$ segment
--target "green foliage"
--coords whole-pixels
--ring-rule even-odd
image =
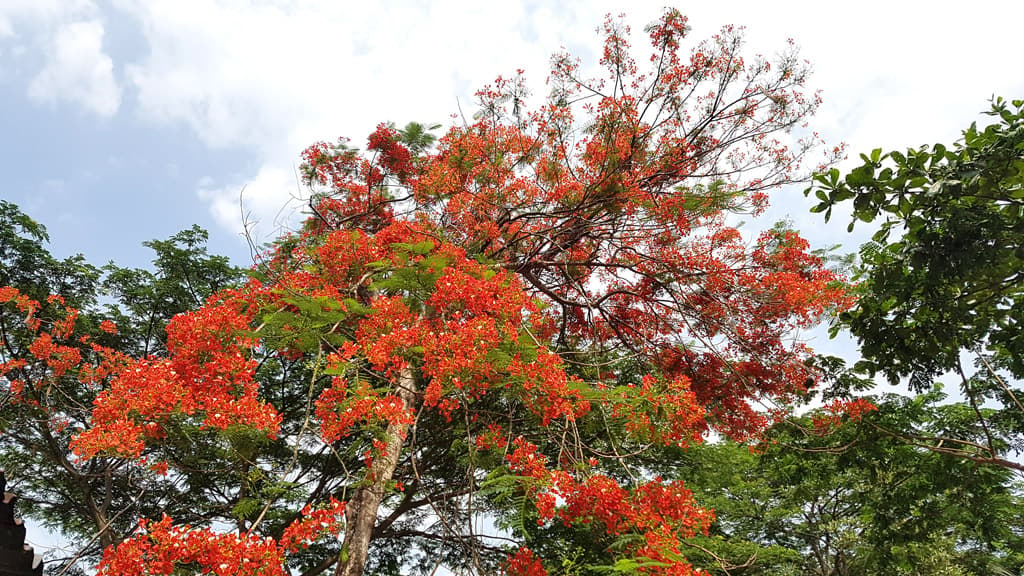
[[[717,520],[710,537],[694,539],[693,544],[702,547],[687,556],[694,564],[714,574],[773,575],[791,574],[850,575],[893,574],[923,576],[1016,573],[1024,566],[1024,536],[1020,532],[1024,498],[1013,474],[1004,468],[983,465],[913,446],[885,431],[889,428],[942,428],[958,420],[957,413],[972,410],[964,404],[942,404],[943,396],[936,391],[913,399],[891,395],[878,399],[878,410],[859,422],[848,421],[831,435],[814,434],[813,414],[774,426],[758,453],[743,445],[726,442],[694,447],[678,456],[674,475],[685,479],[700,501],[716,510]]]
[[[864,163],[842,178],[836,169],[816,176],[809,190],[821,202],[812,209],[829,219],[835,206],[852,200],[853,223],[881,220],[879,229],[861,251],[859,306],[844,315],[842,321],[860,341],[866,367],[883,373],[892,380],[913,375],[918,389],[930,387],[930,377],[958,368],[961,350],[988,349],[998,363],[1017,377],[1024,375],[1024,337],[1021,330],[1024,310],[1024,101],[996,99],[988,113],[999,121],[982,129],[972,124],[957,143],[884,153],[879,148],[861,157]]]
[[[875,222],[880,226],[870,242],[860,249],[861,264],[856,271],[859,300],[854,308],[842,314],[833,331],[846,327],[859,341],[862,358],[854,367],[863,374],[882,373],[893,384],[904,378],[915,393],[929,391],[938,376],[952,372],[969,407],[943,424],[953,429],[898,432],[934,450],[1023,471],[1019,456],[1024,448],[1024,393],[1019,384],[1024,374],[1024,170],[1024,100],[1006,101],[997,97],[988,113],[997,121],[981,129],[973,123],[957,143],[884,153],[880,148],[860,157],[864,162],[842,178],[837,169],[816,176],[809,190],[820,201],[811,211],[823,212],[827,222],[836,206],[852,202],[851,230],[857,222]],[[847,371],[832,394],[842,396],[853,391],[854,377]]]
[[[441,128],[441,124],[434,124],[426,125],[416,122],[409,122],[405,127],[399,130],[400,141],[409,149],[414,158],[419,156],[424,152],[432,148],[437,139],[431,132]]]
[[[104,276],[101,286],[104,292],[114,299],[102,311],[105,317],[114,321],[119,327],[119,349],[138,357],[163,354],[166,341],[165,325],[176,314],[199,307],[209,296],[222,289],[238,284],[244,277],[244,271],[231,265],[226,257],[209,254],[206,247],[209,233],[194,224],[190,229],[182,231],[165,240],[152,240],[142,244],[154,251],[153,270],[121,268],[112,263],[103,267]]]
[[[47,297],[58,289],[70,307],[83,307],[95,304],[98,298],[97,283],[101,274],[99,269],[85,262],[84,256],[78,255],[60,260],[51,255],[45,246],[49,239],[46,228],[26,215],[14,204],[0,199],[0,286],[14,286],[35,300],[45,304]]]

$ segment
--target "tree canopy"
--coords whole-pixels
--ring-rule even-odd
[[[871,373],[880,372],[894,382],[906,376],[913,391],[929,390],[935,378],[947,372],[955,374],[962,394],[974,408],[977,426],[974,433],[945,440],[912,433],[910,438],[939,450],[952,451],[968,458],[1024,470],[1024,466],[1010,457],[1024,448],[1024,394],[1018,382],[1024,375],[1024,342],[1020,330],[1024,310],[1024,101],[995,99],[988,114],[997,121],[981,129],[973,123],[958,142],[883,153],[879,148],[862,157],[863,164],[842,177],[836,168],[817,176],[811,189],[820,202],[814,209],[829,218],[834,205],[852,201],[854,223],[882,220],[871,242],[862,247],[857,305],[841,315],[841,323],[859,340],[862,359],[856,368]],[[983,415],[984,408],[994,405],[1002,409]]]
[[[855,418],[838,418],[826,407],[774,425],[756,448],[725,442],[698,446],[677,455],[663,470],[667,477],[685,478],[699,500],[714,508],[717,517],[708,535],[693,540],[690,560],[713,574],[776,575],[789,574],[842,575],[957,576],[1018,573],[1024,561],[1024,537],[1021,533],[1021,479],[1005,467],[979,465],[953,455],[924,450],[888,433],[894,429],[938,429],[970,423],[972,410],[968,403],[951,403],[939,390],[933,390],[915,397],[888,395],[870,397],[875,408]]]
[[[728,215],[763,211],[769,189],[808,177],[800,164],[818,143],[791,134],[818,108],[818,96],[805,90],[807,67],[790,48],[773,61],[742,56],[742,31],[731,28],[682,52],[689,26],[679,11],[669,10],[647,29],[652,55],[647,73],[630,56],[627,28],[611,18],[604,24],[603,79],[586,80],[569,54],[554,57],[547,103],[529,112],[523,78],[501,79],[480,91],[478,117],[435,140],[427,127],[379,125],[362,151],[345,143],[314,145],[304,153],[303,173],[312,190],[309,218],[300,230],[273,243],[245,283],[222,261],[204,256],[197,229],[152,245],[164,277],[110,269],[106,280],[119,303],[104,321],[79,309],[93,304],[94,292],[61,301],[57,285],[27,293],[14,285],[1,292],[10,348],[2,366],[11,406],[32,415],[6,421],[22,448],[39,438],[78,490],[52,502],[80,498],[103,537],[102,574],[193,569],[220,574],[284,574],[285,566],[310,574],[391,573],[408,569],[541,575],[564,561],[538,541],[538,529],[587,533],[577,568],[691,574],[681,542],[708,529],[713,517],[682,483],[651,475],[644,462],[661,448],[698,443],[712,429],[739,439],[756,435],[816,381],[808,350],[789,335],[848,305],[846,287],[794,231],[777,227],[749,240],[728,224]],[[121,521],[146,517],[135,533]],[[181,492],[189,506],[168,505]]]
[[[264,249],[247,274],[206,251],[207,234],[197,227],[146,244],[155,254],[152,270],[91,266],[81,256],[60,260],[47,252],[45,229],[10,203],[0,202],[0,448],[29,515],[82,544],[77,556],[48,564],[70,572],[92,562],[99,574],[342,575],[417,573],[540,575],[549,574],[967,574],[1021,567],[1020,496],[1004,459],[1015,425],[1008,413],[981,405],[984,394],[1013,393],[998,374],[1016,374],[1012,326],[1016,294],[999,301],[951,344],[924,333],[935,294],[951,291],[950,269],[917,270],[921,258],[949,265],[953,250],[931,255],[911,233],[874,252],[900,261],[898,272],[930,278],[923,296],[891,270],[854,289],[795,231],[782,224],[751,236],[734,227],[735,215],[761,214],[774,187],[805,181],[839,152],[798,134],[820,102],[805,86],[809,70],[791,45],[773,61],[743,55],[742,30],[728,27],[706,41],[689,42],[687,19],[671,8],[647,28],[650,58],[644,72],[633,58],[628,29],[611,17],[603,25],[602,77],[589,80],[571,54],[554,56],[547,99],[534,110],[521,73],[480,90],[477,115],[436,135],[439,126],[380,124],[361,148],[345,140],[312,144],[302,155],[301,173],[310,193],[306,219]],[[842,182],[835,171],[816,176],[819,211],[853,198],[862,220],[890,210],[927,239],[932,227],[968,242],[960,211],[945,220],[917,189],[963,189],[962,210],[1008,235],[1019,186],[1019,111],[999,102],[1002,127],[969,132],[962,149],[871,156]],[[865,366],[898,376],[948,369],[959,348],[983,348],[988,373],[963,378],[968,402],[939,406],[938,390],[909,399],[855,397],[866,377],[812,351],[794,336],[841,312],[865,343]],[[995,270],[1009,236],[991,242],[989,290],[1015,285],[1016,275]],[[905,342],[892,343],[871,310],[913,322]],[[826,406],[802,417],[792,415],[825,380]],[[976,291],[939,315],[971,314]],[[864,273],[889,264],[866,249]],[[945,452],[936,437],[959,442]]]
[[[191,521],[201,521],[208,512],[201,499],[193,496],[186,485],[140,483],[139,475],[117,459],[97,458],[77,463],[68,450],[72,434],[90,424],[92,407],[101,383],[108,375],[89,370],[107,360],[162,353],[166,325],[174,315],[193,309],[222,287],[238,283],[245,275],[220,256],[210,256],[205,249],[206,232],[196,227],[165,240],[146,243],[155,252],[154,271],[129,269],[110,264],[100,268],[87,263],[81,255],[60,260],[48,252],[46,229],[9,202],[0,202],[0,274],[5,285],[0,290],[4,304],[0,309],[0,376],[4,385],[0,416],[0,449],[3,465],[14,478],[27,515],[80,544],[82,558],[97,561],[103,547],[117,542],[137,525],[137,516],[158,516],[164,510]],[[146,498],[135,498],[143,488]]]

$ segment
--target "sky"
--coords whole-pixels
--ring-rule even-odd
[[[211,249],[246,265],[250,256],[240,233],[243,213],[256,225],[257,240],[271,240],[280,226],[294,221],[303,191],[294,175],[301,149],[315,141],[347,136],[359,144],[379,121],[449,123],[457,111],[472,112],[473,92],[496,77],[522,68],[535,93],[543,93],[550,54],[565,48],[593,66],[601,46],[595,30],[605,15],[623,13],[624,4],[606,1],[520,2],[372,2],[236,0],[110,0],[0,0],[0,197],[14,202],[50,229],[55,254],[84,253],[90,261],[144,266],[151,256],[140,242],[166,237],[197,222],[211,231]],[[821,90],[825,102],[811,125],[831,144],[846,142],[853,156],[875,147],[898,148],[951,140],[984,109],[990,96],[1024,97],[1024,66],[1018,58],[1017,26],[1024,18],[1024,3],[976,1],[952,10],[916,2],[750,2],[683,3],[677,7],[689,17],[694,40],[712,35],[724,24],[746,25],[749,53],[775,54],[793,37],[815,69],[810,86]],[[809,204],[797,190],[778,193],[771,215],[789,216],[816,244],[846,242],[844,221],[827,226],[805,211]],[[643,25],[661,14],[661,2],[632,2],[625,17],[641,46]]]
[[[145,267],[151,256],[140,242],[165,237],[196,223],[210,230],[212,252],[228,255],[239,265],[249,264],[249,248],[240,234],[244,213],[256,226],[256,240],[268,241],[300,211],[303,191],[295,175],[301,150],[313,142],[346,136],[359,144],[379,121],[451,123],[459,109],[472,113],[473,92],[496,77],[523,69],[534,93],[544,93],[550,55],[564,48],[582,59],[584,67],[597,63],[601,47],[596,30],[606,14],[624,14],[641,46],[643,25],[659,17],[664,1],[611,2],[606,0],[467,2],[378,2],[238,0],[0,0],[0,199],[10,200],[49,228],[55,255],[84,254],[90,262]],[[1024,64],[1020,57],[1019,25],[1024,19],[1024,1],[944,3],[899,1],[818,2],[680,2],[675,6],[689,17],[692,39],[707,38],[728,23],[747,27],[748,52],[772,56],[792,37],[816,70],[809,87],[821,89],[824,103],[810,125],[831,144],[847,143],[853,164],[860,152],[952,141],[988,107],[989,97],[1024,98]],[[863,237],[849,237],[841,217],[826,226],[797,188],[776,192],[770,217],[789,217],[817,247],[840,243],[850,252]]]

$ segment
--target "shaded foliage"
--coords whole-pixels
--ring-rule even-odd
[[[832,416],[822,409],[773,427],[758,450],[728,442],[696,447],[677,455],[674,472],[694,486],[699,499],[716,510],[717,519],[708,536],[693,541],[710,552],[690,555],[691,560],[714,574],[747,575],[813,574],[818,575],[976,575],[1016,573],[1024,566],[1024,535],[1022,531],[1024,495],[1018,476],[1003,467],[979,464],[912,445],[890,434],[888,429],[941,431],[971,423],[972,408],[965,404],[948,404],[940,392],[932,391],[914,398],[891,395],[875,398],[878,408],[858,421],[848,420],[822,427]]]

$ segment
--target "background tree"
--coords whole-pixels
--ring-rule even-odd
[[[862,360],[856,367],[871,373],[881,372],[893,383],[906,376],[913,391],[929,390],[935,377],[948,372],[955,374],[961,391],[974,410],[982,434],[969,437],[914,437],[914,441],[941,451],[1020,470],[1024,467],[1010,456],[1024,450],[1024,395],[1018,382],[1024,374],[1024,338],[1020,327],[1024,314],[1024,166],[1024,101],[996,99],[988,113],[998,121],[980,130],[974,123],[952,147],[939,144],[883,154],[880,149],[862,157],[864,163],[842,178],[836,169],[816,176],[811,192],[821,201],[813,210],[824,213],[827,221],[835,205],[852,201],[854,221],[872,222],[882,216],[881,226],[871,242],[862,247],[857,306],[841,315],[841,321],[859,341]],[[983,418],[982,408],[991,404],[1003,407]],[[973,359],[974,366],[964,365],[964,359]]]
[[[966,403],[946,403],[943,393],[933,390],[913,398],[893,394],[872,399],[877,407],[857,418],[842,418],[826,407],[776,425],[767,432],[759,450],[729,442],[698,446],[679,454],[662,472],[667,477],[682,477],[717,514],[708,536],[693,539],[703,550],[689,555],[691,560],[712,573],[737,575],[804,574],[849,576],[879,574],[927,576],[1018,573],[1024,562],[1024,534],[1020,533],[1022,496],[1020,480],[1010,469],[979,464],[951,455],[925,450],[902,441],[887,430],[921,429],[935,431],[973,424],[973,409]]]
[[[105,266],[102,287],[116,301],[105,308],[107,317],[123,328],[121,346],[124,352],[140,357],[166,354],[166,324],[177,314],[198,308],[213,294],[223,289],[239,284],[246,276],[242,270],[230,264],[227,257],[207,254],[208,233],[195,224],[189,229],[182,231],[165,240],[153,240],[142,243],[154,251],[153,270],[121,268],[111,263]]]
[[[114,459],[100,458],[81,463],[72,459],[68,445],[75,428],[87,426],[101,376],[90,384],[89,375],[78,369],[77,361],[97,365],[105,353],[139,355],[162,354],[166,324],[175,315],[196,307],[217,290],[240,281],[243,272],[227,264],[226,258],[206,254],[206,232],[196,227],[165,240],[145,243],[155,251],[154,271],[120,268],[111,263],[101,269],[86,262],[81,255],[60,260],[48,252],[46,229],[9,202],[0,202],[0,281],[6,294],[0,307],[0,377],[3,386],[0,416],[0,466],[8,471],[23,502],[25,514],[82,546],[80,558],[96,563],[104,546],[112,545],[135,530],[137,515],[153,516],[165,509],[183,518],[203,519],[204,501],[189,493],[194,487],[180,483],[158,482]],[[54,557],[51,566],[59,569],[68,558]],[[60,299],[48,297],[52,294],[65,295]]]

